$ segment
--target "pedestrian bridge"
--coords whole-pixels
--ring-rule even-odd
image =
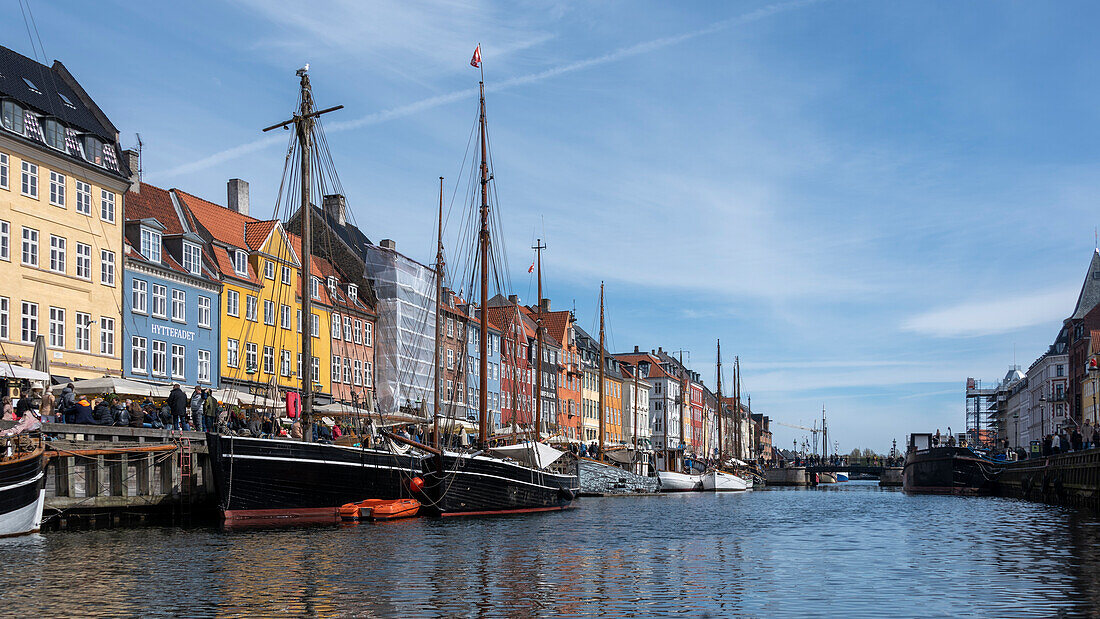
[[[881,477],[886,466],[882,465],[822,465],[805,467],[808,473],[826,473],[845,472],[851,474],[860,474],[869,475],[875,477]]]

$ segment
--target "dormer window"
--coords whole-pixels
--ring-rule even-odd
[[[0,103],[0,123],[4,128],[19,134],[24,134],[24,110],[17,102],[6,100]]]
[[[349,284],[348,287],[348,296],[353,300],[357,300],[357,285]]]
[[[65,132],[64,128],[58,120],[50,119],[46,119],[42,121],[43,136],[47,145],[58,150],[64,150]]]
[[[183,242],[183,266],[188,272],[194,275],[200,275],[202,263],[201,260],[201,250],[199,246],[193,243]]]
[[[310,280],[311,283],[310,288],[310,294],[313,299],[320,299],[320,291],[321,283],[319,278],[315,277],[311,277]]]
[[[42,94],[41,92],[32,81],[25,77],[22,78],[25,83],[31,90],[37,94]]]
[[[330,292],[335,293],[337,288],[338,283],[336,278],[330,275],[327,279],[327,286]]]
[[[103,142],[94,136],[88,135],[83,137],[84,158],[88,161],[97,165],[103,165]]]
[[[157,264],[161,263],[162,236],[159,232],[146,228],[141,228],[141,242],[140,253],[151,262]]]
[[[75,109],[75,107],[71,101],[66,95],[62,93],[58,93],[58,95],[66,106],[72,109]]]
[[[247,262],[247,254],[242,250],[237,249],[234,254],[234,268],[235,272],[238,276],[247,277],[248,273]]]

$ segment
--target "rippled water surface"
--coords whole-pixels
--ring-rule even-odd
[[[52,533],[0,542],[0,611],[5,615],[261,615],[284,614],[384,616],[647,616],[680,614],[690,616],[934,616],[939,615],[1022,616],[1096,613],[1100,608],[1100,521],[1091,514],[1005,499],[911,496],[864,481],[816,489],[776,489],[737,494],[584,499],[570,512],[516,517],[445,520],[422,519],[383,524],[289,530],[139,529]]]

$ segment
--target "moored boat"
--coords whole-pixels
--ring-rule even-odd
[[[844,471],[837,471],[834,473],[836,482],[848,482],[850,478],[848,473]]]
[[[46,461],[44,447],[40,435],[23,435],[8,439],[0,458],[0,537],[17,536],[36,532],[40,530],[45,499],[45,471]]]
[[[701,475],[693,475],[669,471],[658,471],[657,475],[660,483],[660,492],[690,492],[703,490]]]
[[[703,491],[713,491],[717,492],[728,491],[744,491],[751,488],[751,482],[744,479],[739,476],[721,471],[714,470],[706,473],[702,476],[701,482]]]
[[[580,491],[575,462],[562,462],[557,466],[534,467],[512,460],[486,455],[457,453],[447,451],[438,456],[424,458],[424,492],[430,499],[425,506],[432,513],[442,516],[467,516],[523,513],[568,509]]]
[[[341,520],[355,522],[365,520],[374,520],[378,521],[393,520],[417,516],[421,506],[420,502],[414,499],[398,499],[394,500],[374,499],[368,499],[357,503],[349,503],[340,507],[340,514]]]
[[[909,493],[974,495],[991,493],[993,484],[1003,469],[1003,463],[994,462],[980,453],[969,448],[950,445],[931,447],[930,434],[913,434],[911,438],[902,475],[903,490]]]

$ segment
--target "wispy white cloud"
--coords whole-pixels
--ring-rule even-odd
[[[1060,321],[1072,307],[1078,291],[1078,285],[1068,285],[1033,293],[1014,294],[1010,292],[998,291],[995,299],[970,301],[920,313],[905,319],[902,324],[902,329],[920,334],[941,337],[972,337],[1010,332],[1032,326]]]
[[[821,0],[797,0],[789,2],[773,4],[706,27],[672,36],[663,37],[621,48],[601,55],[510,78],[486,86],[487,91],[500,91],[531,84],[563,75],[645,54],[735,26],[759,20],[781,12],[813,4]],[[470,98],[478,92],[476,88],[458,90],[372,113],[353,120],[330,123],[325,129],[333,132],[353,130],[411,115],[430,109]],[[312,16],[319,13],[312,10],[308,13],[295,12],[285,13],[264,3],[247,1],[250,6],[301,30],[310,35],[322,36],[339,46],[347,45],[364,35],[358,31],[331,33],[329,29],[334,20],[328,14],[322,23]],[[259,139],[221,151],[186,164],[162,171],[147,173],[154,180],[167,179],[209,168],[280,143],[283,139],[271,136]],[[534,44],[546,39],[536,37],[528,40],[528,44]],[[425,45],[422,49],[440,49],[439,45]],[[513,45],[512,49],[522,49],[524,45]]]

